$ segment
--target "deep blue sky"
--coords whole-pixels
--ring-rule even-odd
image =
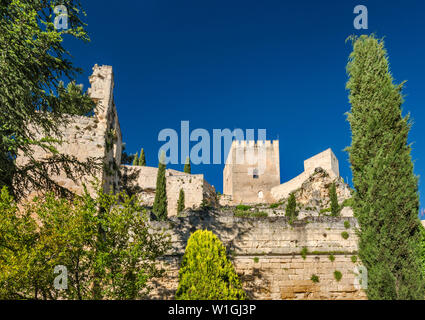
[[[212,136],[212,129],[239,128],[267,129],[268,139],[280,139],[281,182],[285,182],[302,172],[304,159],[331,147],[339,159],[341,177],[352,179],[347,155],[343,150],[351,141],[349,124],[344,114],[350,108],[345,87],[347,79],[345,68],[351,48],[345,40],[350,34],[373,33],[385,37],[393,74],[397,82],[406,80],[404,112],[410,112],[415,122],[410,136],[417,175],[425,176],[425,144],[421,127],[425,120],[425,46],[424,42],[425,20],[425,0],[377,0],[373,1],[347,0],[305,1],[165,0],[122,1],[90,0],[85,2],[87,28],[91,38],[90,44],[67,40],[66,45],[72,52],[75,63],[86,71],[77,80],[87,88],[92,66],[96,63],[112,65],[115,73],[115,99],[124,140],[127,145],[127,151],[133,153],[145,147],[148,165],[157,166],[157,151],[164,142],[158,142],[158,133],[165,128],[180,130],[180,121],[189,119],[191,129],[206,128]],[[192,173],[204,173],[207,180],[221,191],[223,165],[201,165],[192,167]],[[367,5],[369,12],[369,29],[361,32],[353,28],[353,8],[359,4]],[[170,167],[182,170],[183,165]],[[421,180],[422,196],[425,191]]]

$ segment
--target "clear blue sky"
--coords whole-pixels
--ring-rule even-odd
[[[425,0],[377,0],[373,1],[347,0],[282,1],[222,0],[157,0],[127,1],[91,0],[84,1],[87,14],[88,31],[92,41],[88,44],[67,40],[66,45],[72,52],[75,63],[86,71],[77,80],[87,88],[92,66],[96,64],[113,65],[115,76],[115,99],[124,140],[127,145],[127,151],[133,153],[144,147],[148,165],[157,166],[157,151],[164,142],[158,142],[158,132],[165,128],[175,128],[179,133],[180,121],[189,119],[191,129],[204,128],[212,134],[212,129],[241,128],[267,129],[267,138],[280,140],[281,181],[285,182],[302,172],[304,159],[331,147],[339,159],[341,176],[352,181],[347,154],[342,150],[350,144],[350,129],[344,113],[350,108],[345,87],[347,79],[345,67],[351,48],[345,40],[350,34],[373,33],[385,37],[393,74],[397,82],[406,80],[404,112],[411,112],[414,122],[410,136],[417,175],[425,176],[425,143],[421,127],[425,122],[425,45],[424,41],[425,21]],[[210,165],[192,166],[192,173],[203,173],[208,181],[221,191],[223,165]],[[359,4],[367,5],[369,12],[369,29],[361,32],[353,28],[353,8]],[[425,196],[424,184],[420,179],[422,195]],[[183,165],[170,167],[181,170]]]

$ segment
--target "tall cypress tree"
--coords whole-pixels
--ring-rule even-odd
[[[336,191],[336,187],[335,183],[332,183],[329,190],[329,194],[331,205],[331,215],[334,216],[338,216],[340,212],[340,208],[338,203],[338,199]]]
[[[418,217],[419,206],[418,189],[418,180],[413,171],[410,146],[407,142],[411,124],[408,115],[403,117],[401,107],[403,101],[402,90],[403,84],[395,84],[389,69],[388,57],[383,41],[372,35],[352,38],[353,48],[347,67],[349,78],[347,85],[352,110],[348,115],[352,133],[352,145],[348,148],[353,175],[353,183],[355,188],[354,201],[354,211],[359,223],[359,255],[368,272],[368,285],[367,294],[369,299],[424,299],[424,288],[419,258],[420,246],[420,223]]]
[[[184,189],[180,189],[178,202],[177,203],[177,213],[179,214],[183,212],[185,208],[185,194],[183,190]]]
[[[138,161],[139,157],[138,159],[138,154],[136,151],[136,155],[135,153],[132,164],[134,166],[138,165]]]
[[[289,222],[291,225],[296,218],[297,218],[298,214],[298,213],[296,209],[296,201],[295,194],[293,193],[291,193],[288,199],[286,208],[285,209],[285,216],[289,218]]]
[[[166,153],[162,152],[160,158],[158,169],[156,186],[156,190],[154,202],[153,207],[153,211],[156,216],[158,220],[166,220],[168,215],[167,208],[166,180],[166,176],[165,175],[166,171],[165,158],[165,154]]]
[[[184,172],[187,173],[191,174],[191,169],[190,158],[188,157],[187,156],[184,168]]]
[[[146,166],[145,153],[143,147],[141,150],[139,161],[139,166]]]

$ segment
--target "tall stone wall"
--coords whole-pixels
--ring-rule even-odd
[[[216,200],[215,189],[205,181],[203,174],[190,174],[170,169],[166,169],[166,186],[167,200],[168,204],[167,208],[169,217],[177,215],[177,202],[179,197],[180,189],[184,190],[185,196],[185,208],[196,209],[200,207],[203,201],[216,205]],[[143,204],[148,206],[152,206],[154,201],[158,168],[154,167],[140,166],[131,166],[125,165],[123,171],[125,175],[129,176],[134,174],[137,178],[132,182],[133,186],[140,188],[138,195]]]
[[[62,154],[73,156],[83,162],[90,158],[96,158],[101,165],[100,169],[93,172],[92,176],[82,177],[79,181],[75,182],[68,178],[63,169],[58,173],[52,172],[48,172],[52,179],[62,186],[75,193],[80,194],[83,192],[83,184],[87,185],[89,192],[93,193],[94,191],[91,185],[92,178],[97,178],[106,191],[112,190],[117,191],[119,186],[119,180],[118,169],[121,161],[122,141],[122,136],[119,124],[117,113],[113,99],[113,76],[112,67],[108,66],[100,66],[95,65],[93,69],[93,73],[90,79],[91,87],[88,91],[90,97],[96,102],[96,107],[93,116],[67,116],[65,121],[58,128],[62,136],[52,136],[62,141],[62,144],[55,144],[55,148]],[[52,154],[48,151],[36,146],[32,150],[34,159],[48,159]],[[22,155],[17,157],[17,165],[20,166],[27,164],[28,159]],[[40,192],[31,188],[27,189],[28,198]],[[34,136],[38,138],[43,137],[38,129],[33,127]]]
[[[210,212],[181,218],[173,218],[166,222],[151,222],[156,230],[166,229],[172,240],[172,248],[162,262],[166,270],[165,276],[153,282],[154,288],[149,298],[173,299],[178,285],[178,273],[180,261],[190,234],[199,229],[208,229],[215,233],[225,245],[249,298],[256,299],[365,299],[366,295],[362,290],[355,287],[356,267],[360,264],[351,260],[357,253],[357,240],[354,230],[358,225],[354,218],[312,217],[296,221],[291,227],[285,217],[237,218],[231,212],[219,213]],[[342,277],[338,282],[334,275],[335,270],[341,272]],[[319,282],[311,281],[312,275],[318,276]],[[348,229],[343,225],[346,220],[351,225]],[[350,236],[346,239],[341,236],[344,231]],[[334,255],[334,261],[330,260],[330,255]],[[303,254],[303,248],[308,251]]]

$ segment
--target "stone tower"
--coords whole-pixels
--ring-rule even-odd
[[[274,201],[269,190],[280,184],[279,140],[269,141],[238,141],[234,140],[232,144],[228,155],[223,173],[223,195],[231,197],[231,204],[248,203],[254,204],[259,203],[269,203]]]

